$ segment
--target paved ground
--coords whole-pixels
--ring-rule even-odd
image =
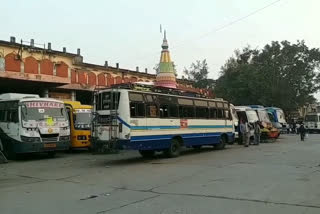
[[[60,154],[54,159],[47,159],[42,156],[32,156],[23,161],[18,161],[0,165],[0,214],[75,213],[79,214],[100,213],[114,213],[122,214],[126,213],[147,214],[154,213],[163,214],[172,213],[176,214],[227,213],[257,213],[261,214],[268,213],[320,213],[320,135],[313,135],[304,143],[298,141],[298,136],[291,135],[283,137],[275,143],[246,148],[239,146],[230,146],[222,152],[207,148],[200,151],[188,150],[179,158],[171,159],[157,158],[153,160],[144,160],[135,152],[127,152],[115,155],[93,155],[83,152],[78,152],[74,154]]]

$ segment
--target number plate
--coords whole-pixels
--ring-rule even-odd
[[[44,144],[44,148],[56,148],[56,144]]]

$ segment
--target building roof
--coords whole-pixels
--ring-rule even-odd
[[[74,53],[60,51],[33,46],[21,43],[13,42],[2,40],[0,40],[0,46],[2,46],[14,48],[18,49],[21,48],[28,51],[28,49],[30,50],[42,52],[49,55],[51,54],[68,57],[73,58],[77,57],[81,57],[81,60],[79,61],[74,62],[74,65],[86,68],[97,69],[104,71],[110,71],[127,73],[133,75],[144,77],[148,77],[151,78],[156,79],[156,74],[147,73],[145,72],[141,72],[134,70],[127,69],[114,67],[110,66],[101,65],[84,62],[82,56]],[[192,84],[194,82],[193,81],[186,79],[177,79],[177,82],[180,83]]]
[[[76,54],[67,52],[60,51],[49,49],[42,48],[35,46],[28,45],[15,42],[10,42],[2,40],[0,40],[0,45],[7,46],[5,47],[20,48],[32,48],[33,50],[44,51],[48,54],[54,54],[64,56],[74,57],[79,55]]]

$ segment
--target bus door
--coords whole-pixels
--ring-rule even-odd
[[[9,105],[7,106],[7,110],[5,110],[5,117],[6,125],[4,126],[5,130],[4,130],[9,137],[15,139],[17,139],[19,135],[19,119],[18,106],[18,102],[9,102],[5,104]]]
[[[68,106],[66,106],[66,109],[68,117],[70,129],[72,129],[73,125],[73,121],[72,108]]]

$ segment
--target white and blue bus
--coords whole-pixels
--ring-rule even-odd
[[[95,95],[94,109],[95,113],[93,122],[92,145],[93,149],[97,151],[112,147],[120,149],[129,149],[138,150],[143,157],[152,157],[158,151],[163,151],[169,157],[175,157],[179,155],[182,146],[188,147],[199,148],[203,145],[211,145],[218,149],[223,149],[227,143],[234,140],[234,127],[230,110],[230,105],[227,101],[215,99],[198,98],[170,93],[166,93],[151,89],[146,90],[136,87],[123,88],[119,87],[100,91]],[[178,92],[177,89],[172,92]]]

